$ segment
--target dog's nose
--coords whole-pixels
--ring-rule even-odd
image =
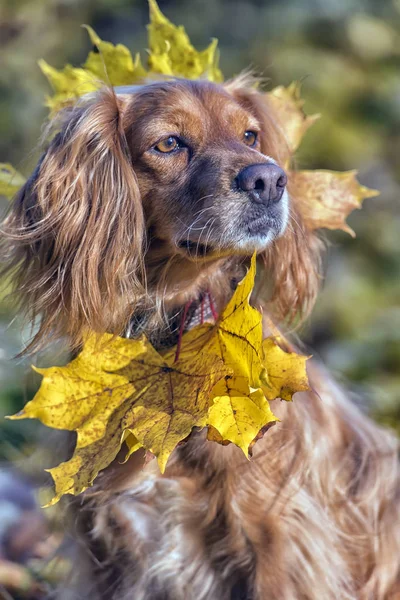
[[[266,204],[278,202],[282,197],[287,181],[287,177],[282,168],[272,163],[264,163],[262,164],[254,164],[246,167],[240,171],[236,179],[239,190],[247,192],[251,195],[252,199],[260,203]]]

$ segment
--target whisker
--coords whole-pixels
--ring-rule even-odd
[[[193,214],[193,218],[198,216],[199,215],[200,215],[207,210],[209,210],[213,207],[207,207],[203,208]],[[177,217],[177,218],[182,224],[186,226],[186,225],[182,219],[179,218],[181,217]],[[195,219],[196,222],[199,219]],[[190,225],[189,226],[190,228]]]
[[[206,211],[211,209],[214,207],[207,207],[195,213],[196,218],[192,221],[191,225],[189,225],[187,229],[190,231],[197,231],[201,229],[202,228],[194,228],[194,226],[200,219]]]
[[[213,231],[213,227],[215,223],[216,219],[216,216],[211,223],[209,227],[209,229],[205,242],[205,246],[206,248],[208,244],[211,237]],[[205,260],[205,256],[203,256],[203,260]]]
[[[199,236],[196,247],[195,258],[199,257],[198,256],[199,249],[202,235],[205,232],[210,221],[214,222],[215,221],[215,217],[210,217],[202,229]]]
[[[289,206],[289,217],[288,227],[289,229],[294,235],[299,234],[305,239],[306,237],[306,233],[303,226],[302,225],[298,219],[297,215],[293,210],[291,206]],[[298,227],[295,228],[293,227],[293,223]]]

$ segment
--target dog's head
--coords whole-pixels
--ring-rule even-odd
[[[6,224],[6,231],[10,240],[8,268],[15,268],[19,289],[32,316],[42,315],[41,327],[35,343],[52,333],[68,335],[73,344],[79,343],[85,330],[121,332],[137,306],[149,308],[149,298],[157,306],[154,296],[161,270],[165,283],[162,293],[170,298],[187,288],[192,294],[205,269],[208,275],[228,257],[249,256],[255,251],[260,254],[268,272],[269,292],[280,314],[293,316],[315,293],[317,277],[314,242],[299,220],[294,202],[289,200],[287,176],[282,167],[287,148],[273,114],[265,99],[241,77],[222,86],[207,82],[175,80],[99,92],[56,118],[56,133],[33,175],[18,195]]]
[[[124,118],[129,125],[126,131],[126,138],[141,194],[146,224],[155,238],[165,241],[171,254],[176,252],[192,258],[260,251],[284,232],[288,219],[288,196],[286,190],[287,176],[270,153],[273,149],[263,122],[258,115],[225,88],[211,83],[183,81],[152,84],[130,96],[120,98],[125,103]]]

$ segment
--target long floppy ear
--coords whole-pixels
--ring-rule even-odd
[[[261,254],[260,258],[265,267],[264,281],[260,281],[259,300],[264,304],[268,303],[270,311],[279,319],[291,323],[308,315],[314,304],[321,280],[321,253],[323,245],[320,239],[306,227],[297,208],[299,200],[296,190],[292,183],[289,170],[288,175],[288,189],[290,201],[289,222],[284,234]],[[261,93],[254,87],[255,79],[245,74],[227,83],[226,88],[237,100],[245,108],[257,118],[261,127],[261,151],[278,162],[284,169],[290,164],[291,154],[285,139],[283,125],[278,121],[266,94]]]
[[[27,313],[33,322],[40,317],[40,326],[28,349],[38,349],[50,337],[68,336],[72,347],[79,345],[88,329],[101,333],[108,331],[119,333],[125,325],[132,306],[143,290],[141,270],[143,262],[144,220],[140,195],[123,129],[122,116],[123,106],[112,90],[106,89],[88,100],[82,105],[65,113],[53,124],[58,130],[32,176],[17,195],[3,227],[2,250],[6,260],[4,272],[13,272],[15,288]]]

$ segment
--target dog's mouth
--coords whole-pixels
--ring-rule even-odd
[[[227,235],[221,235],[219,239],[208,239],[212,236],[206,235],[206,242],[202,242],[201,239],[177,239],[175,247],[188,258],[192,260],[212,260],[216,258],[234,254],[251,254],[255,251],[262,251],[268,246],[278,237],[282,234],[286,226],[287,218],[285,211],[279,210],[274,211],[272,210],[262,214],[257,213],[244,219],[235,229],[227,232]]]
[[[197,242],[189,240],[182,240],[177,243],[179,249],[183,251],[192,257],[199,257],[203,258],[212,253],[214,248],[208,244],[204,244]]]
[[[188,258],[194,262],[199,261],[203,262],[208,261],[213,261],[217,259],[230,256],[236,253],[234,247],[228,247],[224,248],[214,245],[208,244],[203,244],[196,241],[186,240],[181,240],[177,245],[180,251]]]
[[[248,235],[242,239],[234,240],[225,247],[208,243],[206,244],[190,240],[182,240],[177,243],[178,250],[188,258],[194,261],[199,260],[211,260],[235,254],[251,254],[255,251],[263,250],[275,237],[270,227],[266,234],[259,233],[257,223],[253,232],[249,226]]]
[[[200,261],[212,261],[219,258],[229,256],[235,253],[234,247],[229,247],[223,248],[209,244],[203,244],[196,241],[186,240],[182,240],[177,243],[177,247],[185,256],[193,261],[199,260]]]

